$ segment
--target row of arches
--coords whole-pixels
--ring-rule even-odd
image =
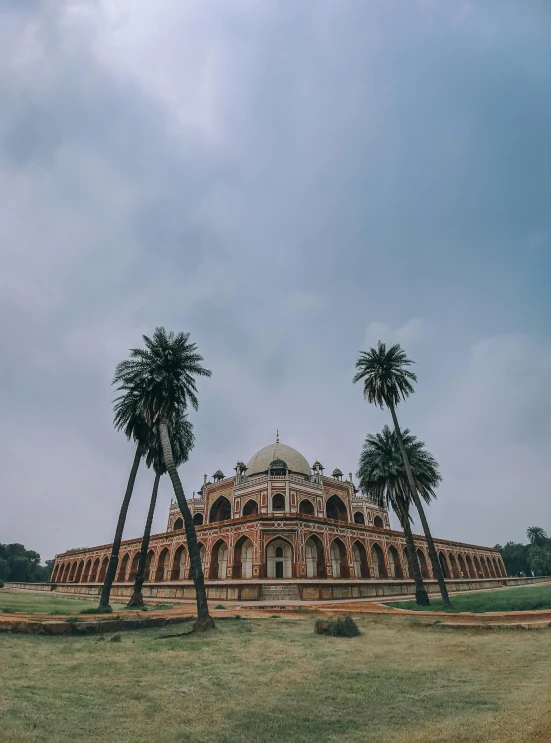
[[[232,516],[232,509],[230,500],[224,496],[219,496],[210,508],[208,523],[230,520]],[[339,521],[349,521],[348,511],[343,501],[338,495],[334,494],[326,501],[325,514],[328,519]],[[271,513],[286,512],[285,494],[277,492],[271,497]],[[303,497],[299,504],[298,513],[305,515],[315,515],[315,507],[311,500]],[[242,516],[246,517],[258,514],[258,501],[250,499],[243,505]],[[363,512],[356,510],[353,514],[353,522],[359,524],[365,524],[365,517]],[[173,523],[173,530],[179,530],[183,528],[183,519],[179,516]],[[201,526],[204,522],[203,514],[196,513],[193,518],[195,524]],[[383,519],[377,515],[374,520],[374,528],[384,528]]]
[[[305,542],[304,562],[307,578],[347,578],[408,579],[409,575],[407,547],[399,547],[393,544],[382,546],[376,542],[367,546],[359,539],[351,544],[350,560],[344,542],[337,537],[332,540],[327,552],[321,539],[312,533]],[[228,577],[228,544],[221,538],[211,547],[208,562],[206,545],[200,544],[201,561],[207,579],[248,579],[253,577],[253,563],[254,545],[250,538],[243,536],[235,543],[230,573]],[[449,579],[474,579],[507,577],[502,560],[496,556],[445,552],[441,550],[438,555],[445,577]],[[145,580],[154,582],[191,579],[191,572],[185,545],[179,545],[172,555],[168,545],[157,553],[153,548],[149,550],[145,570]],[[100,583],[104,580],[108,563],[108,556],[70,560],[57,563],[52,574],[52,582]],[[286,539],[278,537],[269,542],[265,550],[262,575],[268,578],[292,578],[296,567],[294,546]],[[127,553],[120,558],[115,581],[134,581],[138,567],[139,552]],[[423,579],[431,579],[432,573],[425,551],[418,547],[417,554]]]

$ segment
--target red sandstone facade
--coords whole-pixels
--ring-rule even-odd
[[[257,452],[248,465],[238,462],[235,476],[225,477],[219,470],[214,476],[214,482],[205,482],[197,498],[188,500],[195,522],[209,596],[213,598],[261,599],[269,584],[291,583],[297,585],[296,596],[306,599],[373,595],[369,582],[409,581],[405,540],[402,532],[392,531],[387,512],[378,508],[372,500],[359,494],[350,478],[344,482],[338,469],[328,478],[317,461],[311,469],[301,453],[277,442]],[[151,595],[169,598],[191,597],[193,593],[183,522],[177,503],[170,506],[167,531],[151,537],[145,580],[156,587]],[[494,549],[437,539],[436,546],[446,578],[460,581],[505,578],[506,573],[500,553]],[[65,584],[90,584],[90,588],[103,582],[110,552],[110,544],[57,555],[51,582]],[[141,538],[122,542],[115,591],[127,596],[135,578]],[[431,581],[433,576],[424,537],[414,537],[424,579]],[[405,585],[404,593],[412,589]]]

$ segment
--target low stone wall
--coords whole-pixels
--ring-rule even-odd
[[[209,581],[206,586],[208,598],[212,600],[256,601],[260,599],[260,592],[263,585],[297,586],[301,600],[327,600],[369,598],[411,595],[415,590],[413,580],[339,580],[339,581],[307,579],[305,580],[268,580],[259,581],[249,580],[239,581],[231,580]],[[533,577],[515,578],[502,578],[466,579],[450,579],[446,581],[450,593],[479,590],[538,583],[551,581],[551,577]],[[192,581],[173,582],[145,583],[142,590],[145,599],[160,600],[191,600],[195,598],[195,590]],[[28,590],[43,590],[54,591],[58,595],[98,597],[101,590],[101,584],[78,584],[74,583],[54,584],[7,583],[6,587]],[[113,583],[112,598],[128,599],[132,593],[133,583]],[[425,585],[429,594],[437,594],[439,590],[436,580],[426,580]]]

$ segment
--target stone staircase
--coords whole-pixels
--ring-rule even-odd
[[[260,600],[263,601],[300,601],[300,595],[298,586],[295,584],[276,584],[272,585],[261,585]]]

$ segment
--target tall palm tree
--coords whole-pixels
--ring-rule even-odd
[[[532,526],[527,529],[527,536],[532,545],[538,546],[542,546],[545,541],[548,537],[547,532],[542,527]]]
[[[166,473],[162,450],[158,436],[153,436],[145,457],[147,466],[153,468],[155,475],[150,503],[141,544],[140,555],[134,584],[133,593],[127,605],[128,608],[138,608],[144,605],[142,589],[145,578],[145,569],[149,545],[152,522],[156,504],[159,482],[162,475]],[[170,437],[176,466],[179,466],[187,461],[194,444],[193,426],[185,414],[179,413],[169,426]]]
[[[151,337],[143,336],[145,348],[131,349],[130,358],[117,365],[114,381],[124,393],[122,397],[129,393],[139,397],[142,412],[146,421],[158,434],[167,471],[171,479],[176,498],[184,520],[192,574],[195,583],[198,618],[194,628],[199,632],[215,627],[209,614],[204,579],[194,524],[177,469],[170,439],[168,422],[180,411],[185,411],[189,402],[196,410],[198,406],[196,376],[211,376],[211,372],[202,366],[203,357],[197,353],[197,345],[189,342],[189,333],[172,333],[159,326]]]
[[[150,429],[140,411],[135,408],[128,411],[128,415],[123,419],[116,413],[114,423],[116,430],[123,430],[127,438],[133,440],[136,444],[136,449],[124,497],[121,505],[110,557],[103,584],[98,610],[106,612],[112,611],[109,602],[113,582],[115,578],[118,562],[121,543],[128,509],[132,495],[139,466],[141,459],[145,453],[150,433]]]
[[[427,519],[422,506],[396,414],[396,406],[414,392],[412,383],[417,381],[416,375],[407,368],[413,363],[407,356],[399,344],[395,344],[387,350],[386,345],[379,341],[376,349],[372,348],[367,352],[361,352],[356,364],[357,372],[353,379],[353,383],[364,381],[363,394],[369,403],[374,404],[382,409],[386,406],[390,411],[404,464],[411,495],[419,515],[426,539],[434,575],[437,579],[442,597],[444,608],[452,609],[442,569],[437,554]]]
[[[358,474],[361,490],[376,501],[380,507],[391,507],[396,514],[404,531],[407,547],[407,555],[410,574],[416,585],[416,600],[418,604],[426,606],[430,603],[422,576],[410,523],[410,505],[412,500],[405,468],[396,434],[385,425],[380,433],[367,436],[360,456]],[[402,435],[418,491],[427,503],[436,496],[435,489],[441,480],[437,461],[424,449],[424,444],[411,435],[408,429],[404,429]]]

